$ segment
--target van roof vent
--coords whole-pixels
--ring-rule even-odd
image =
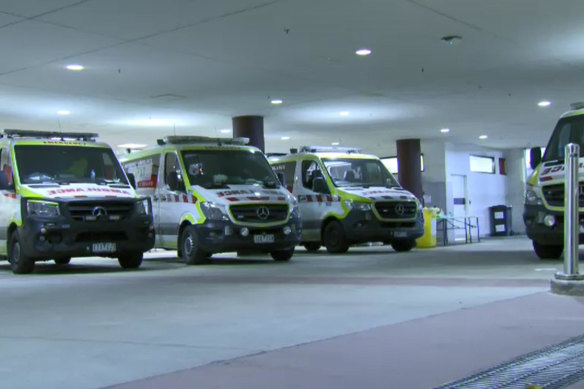
[[[56,139],[63,141],[66,140],[72,140],[89,141],[94,142],[99,135],[95,133],[67,132],[43,131],[31,130],[9,129],[4,129],[1,135],[2,137],[13,138],[33,138]]]
[[[240,137],[234,138],[220,138],[216,137],[194,136],[167,136],[162,139],[159,139],[157,143],[160,145],[169,144],[185,144],[189,143],[204,144],[231,145],[245,145],[249,143],[249,138]]]
[[[306,153],[315,152],[330,152],[351,153],[361,153],[361,148],[348,147],[326,146],[303,146],[300,148],[300,152],[308,152]]]

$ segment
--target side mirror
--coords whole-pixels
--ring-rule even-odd
[[[134,174],[130,173],[128,173],[127,176],[129,183],[130,184],[132,188],[136,189],[136,182]]]
[[[9,183],[8,174],[4,171],[0,171],[0,190],[4,190],[11,189]]]
[[[178,172],[174,171],[167,174],[166,181],[171,191],[184,191],[184,182],[180,179],[179,174]]]
[[[329,192],[328,186],[326,184],[324,177],[316,177],[313,179],[312,186],[312,190],[315,192],[319,193],[328,194]]]
[[[280,172],[277,172],[276,174],[279,181],[282,186],[286,187],[286,179],[284,173]]]
[[[540,164],[542,160],[542,156],[541,149],[540,147],[535,147],[530,149],[530,166],[533,170],[534,169]]]

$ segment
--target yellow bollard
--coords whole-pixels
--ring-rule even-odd
[[[440,210],[439,208],[423,208],[424,218],[424,233],[421,237],[417,239],[417,248],[431,248],[436,246],[436,238],[437,234],[436,227],[436,218]]]

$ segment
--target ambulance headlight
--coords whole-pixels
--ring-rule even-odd
[[[298,204],[294,205],[289,209],[291,209],[290,214],[290,218],[299,218],[300,216],[300,212]]]
[[[350,200],[344,200],[343,202],[346,207],[350,209],[354,209],[360,211],[370,211],[371,209],[371,203],[361,202]]]
[[[151,211],[150,200],[147,198],[143,199],[141,199],[137,201],[136,206],[137,213],[140,215],[145,216],[149,215]]]
[[[528,186],[525,197],[525,203],[528,204],[541,204],[541,200],[539,196],[532,186]]]
[[[205,202],[201,204],[201,209],[207,219],[212,220],[220,221],[225,220],[229,220],[227,215],[226,206],[217,204],[210,202]]]
[[[27,204],[27,211],[28,215],[34,216],[47,217],[56,217],[60,215],[59,203],[46,201],[39,200],[28,200],[26,204]]]

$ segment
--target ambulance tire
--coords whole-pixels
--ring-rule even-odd
[[[270,254],[275,261],[280,262],[284,262],[289,261],[292,257],[294,253],[295,248],[293,246],[292,248],[283,250],[279,250],[270,252]]]
[[[309,252],[316,252],[320,249],[321,245],[319,242],[308,242],[304,244],[305,249]]]
[[[415,246],[416,248],[416,240],[410,240],[405,239],[401,240],[395,240],[391,242],[391,245],[394,250],[398,252],[406,252],[412,250]]]
[[[58,265],[67,265],[70,263],[71,259],[71,257],[63,257],[59,258],[54,258],[53,261]]]
[[[12,232],[9,240],[8,253],[8,257],[13,273],[18,274],[27,274],[32,272],[34,268],[35,264],[34,260],[25,256],[22,252],[21,248],[21,244],[18,231],[16,230]]]
[[[536,254],[540,259],[559,259],[563,252],[563,245],[544,245],[533,241],[533,247]]]
[[[333,220],[325,225],[323,233],[323,242],[326,248],[329,253],[340,254],[345,253],[349,250],[349,245],[346,238],[342,224],[339,221]]]
[[[209,261],[210,255],[199,248],[198,237],[196,231],[194,227],[189,225],[185,227],[181,234],[180,243],[180,250],[182,257],[186,264],[191,265],[197,265],[206,263]]]
[[[121,267],[125,269],[135,269],[139,268],[142,262],[143,258],[143,252],[129,252],[121,254],[118,258],[118,261]]]

